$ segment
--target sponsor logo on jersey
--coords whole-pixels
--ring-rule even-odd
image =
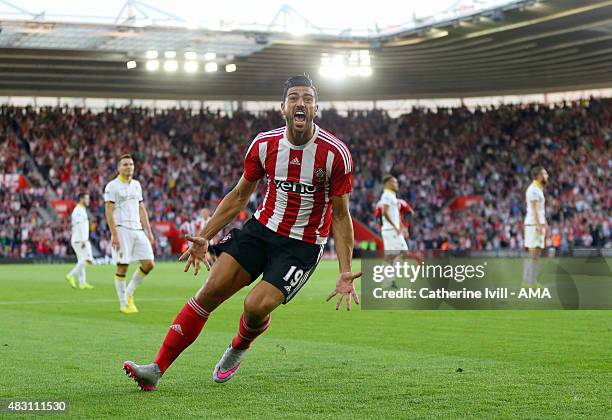
[[[274,181],[276,188],[286,192],[292,192],[300,194],[313,194],[317,191],[317,187],[313,185],[302,184],[302,183],[291,181],[282,181],[276,180]]]

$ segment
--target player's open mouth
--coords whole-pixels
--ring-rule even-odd
[[[306,119],[306,115],[305,112],[301,111],[297,111],[294,115],[294,121],[300,123],[304,123]]]

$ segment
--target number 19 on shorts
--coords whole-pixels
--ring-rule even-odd
[[[302,278],[304,274],[304,270],[300,269],[297,269],[297,266],[291,266],[287,273],[286,274],[283,278],[286,282],[289,282],[289,287],[293,287],[299,283],[299,282]]]

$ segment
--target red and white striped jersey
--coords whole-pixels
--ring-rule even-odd
[[[293,145],[286,137],[286,126],[270,131],[261,133],[253,140],[246,153],[244,165],[244,177],[252,183],[266,175],[267,185],[265,197],[254,216],[258,221],[270,229],[282,235],[310,243],[323,244],[327,241],[331,223],[331,196],[339,196],[352,191],[352,180],[353,162],[349,151],[345,144],[329,133],[315,125],[314,135],[306,144],[299,146]]]

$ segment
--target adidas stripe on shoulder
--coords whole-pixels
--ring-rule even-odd
[[[249,146],[245,155],[245,156],[248,155],[254,145],[260,140],[276,136],[283,133],[285,129],[285,127],[281,127],[276,129],[265,132],[262,132],[257,135],[254,139]]]
[[[342,158],[344,163],[345,173],[348,173],[352,171],[352,160],[348,149],[345,144],[338,139],[334,136],[324,130],[320,129],[319,134],[321,139],[322,139],[332,146],[334,149],[338,151]]]

